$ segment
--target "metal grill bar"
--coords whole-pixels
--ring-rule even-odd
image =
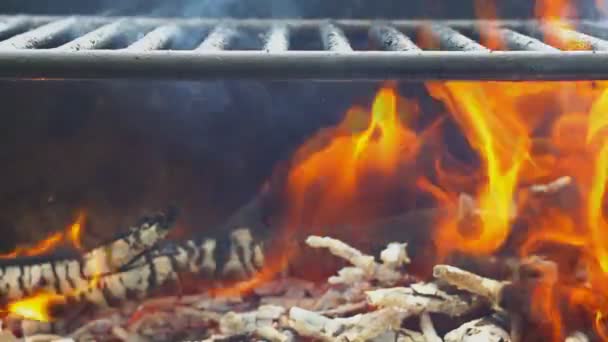
[[[243,20],[150,18],[19,16],[0,16],[0,78],[158,78],[185,79],[225,78],[306,79],[374,79],[439,80],[443,79],[488,80],[543,80],[608,79],[608,39],[608,25],[590,21],[570,22],[569,28],[530,21],[443,21],[403,20],[379,22],[368,20],[291,20],[247,19]],[[497,31],[509,50],[491,50],[476,38],[490,27]],[[439,50],[426,50],[412,40],[421,29],[430,29],[431,37],[439,43]],[[554,39],[570,42],[579,42],[588,51],[562,51]]]
[[[320,31],[323,43],[326,50],[338,52],[352,52],[353,50],[350,44],[343,31],[338,27],[332,24],[326,24],[321,27]]]
[[[0,42],[0,49],[30,49],[45,45],[52,42],[60,36],[68,31],[71,27],[77,23],[76,18],[66,18],[66,19],[55,21],[30,31],[20,34],[2,42]]]
[[[212,51],[220,51],[225,49],[229,44],[232,39],[236,35],[236,31],[234,28],[226,26],[218,26],[209,34],[199,46],[196,50],[207,52]]]
[[[27,29],[28,27],[32,26],[32,21],[25,17],[14,17],[6,19],[6,21],[0,24],[0,39],[4,39],[8,37],[12,36]]]
[[[558,52],[558,49],[546,44],[539,40],[509,29],[500,29],[500,34],[506,43],[509,49],[516,50],[542,51],[549,52]]]
[[[264,50],[268,52],[283,52],[289,50],[289,37],[290,33],[288,27],[284,25],[275,25],[267,35],[266,40],[264,46]]]
[[[370,29],[369,36],[373,43],[380,48],[387,51],[420,51],[420,48],[406,36],[395,28],[390,26],[383,25],[381,26],[375,26]]]
[[[125,50],[136,51],[145,51],[158,50],[163,48],[167,46],[172,40],[176,36],[180,33],[180,28],[175,25],[166,25],[157,28],[146,34],[144,37],[128,46]]]
[[[567,44],[571,49],[588,50],[590,49],[595,51],[600,50],[608,50],[608,41],[603,40],[580,32],[550,24],[546,24],[541,27],[541,31],[545,34],[557,39]]]
[[[440,24],[433,24],[429,27],[431,32],[440,43],[442,47],[449,50],[462,51],[468,51],[466,52],[474,51],[478,52],[482,51],[489,52],[489,49],[451,28]]]
[[[125,28],[125,21],[120,21],[104,25],[97,29],[59,47],[56,49],[63,50],[72,50],[72,51],[103,48],[109,45],[115,37],[123,33],[123,28]]]

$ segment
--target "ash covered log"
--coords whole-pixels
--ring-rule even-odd
[[[152,259],[164,257],[171,259],[174,272],[189,272],[197,274],[204,278],[213,280],[242,279],[252,276],[264,267],[264,242],[254,238],[250,230],[245,227],[231,231],[226,238],[217,239],[211,238],[202,238],[179,241],[162,244],[124,266],[123,271],[146,266]]]
[[[147,252],[126,266],[122,268],[120,272],[109,274],[89,283],[85,286],[65,295],[64,299],[57,302],[50,309],[52,316],[61,317],[67,307],[82,305],[93,308],[116,307],[128,300],[139,300],[151,296],[153,292],[171,281],[177,280],[181,272],[195,273],[202,279],[220,282],[246,278],[254,275],[263,266],[264,262],[261,245],[256,243],[248,229],[241,229],[232,232],[226,246],[219,246],[218,241],[214,239],[190,240],[175,243],[171,242]]]
[[[144,218],[127,232],[108,242],[82,255],[70,252],[64,254],[44,255],[32,257],[19,257],[12,259],[3,259],[0,268],[0,298],[5,302],[20,299],[41,291],[59,294],[69,293],[85,286],[95,277],[117,271],[121,267],[165,238],[176,217],[176,212],[172,209],[167,212]]]

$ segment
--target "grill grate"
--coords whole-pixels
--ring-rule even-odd
[[[557,24],[532,21],[440,21],[400,20],[392,21],[350,20],[194,19],[119,17],[0,16],[0,78],[161,78],[184,79],[230,78],[303,79],[402,79],[411,80],[454,79],[477,80],[541,80],[608,79],[608,35],[608,24],[588,21],[571,22],[573,29]],[[482,44],[478,38],[490,31],[497,34],[507,49],[493,50]],[[567,51],[542,39],[550,36],[552,41],[568,41],[568,47],[583,51]],[[425,37],[439,46],[423,49],[414,42],[424,41]]]

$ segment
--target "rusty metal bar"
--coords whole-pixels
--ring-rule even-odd
[[[374,26],[369,31],[369,39],[379,48],[388,51],[417,51],[422,50],[404,34],[393,27],[385,25],[380,26]]]

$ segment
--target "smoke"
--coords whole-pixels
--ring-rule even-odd
[[[72,14],[124,15],[174,16],[183,17],[266,17],[278,18],[283,17],[322,18],[412,18],[474,18],[473,0],[452,1],[448,0],[381,0],[377,1],[357,0],[334,0],[330,1],[318,0],[126,0],[122,1],[106,0],[59,0],[44,2],[36,0],[5,0],[0,2],[0,13]],[[506,18],[529,18],[533,16],[534,1],[526,0],[512,0],[508,1],[496,1],[501,17]],[[581,17],[596,17],[595,2],[603,2],[607,0],[571,0],[575,7],[580,9]]]

